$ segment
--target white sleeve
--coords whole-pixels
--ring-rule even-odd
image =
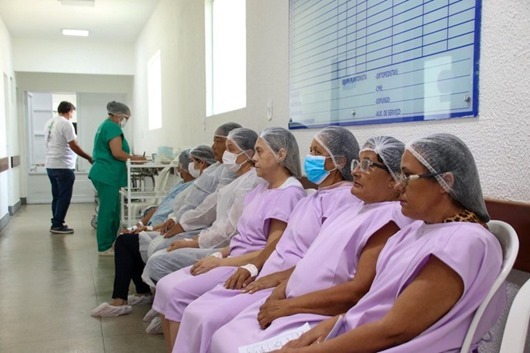
[[[195,208],[186,211],[180,218],[179,222],[183,229],[186,231],[196,230],[205,228],[211,226],[214,222],[216,218],[216,208],[217,202],[218,192],[216,191],[207,196],[202,203]]]
[[[62,125],[61,133],[65,138],[68,143],[72,141],[77,139],[77,136],[76,136],[74,127],[72,123],[68,121]]]
[[[223,247],[229,245],[230,240],[237,232],[237,225],[243,212],[245,195],[247,194],[249,190],[248,186],[242,187],[236,189],[233,200],[230,205],[230,209],[226,212],[222,212],[221,218],[218,211],[218,217],[210,228],[202,230],[198,239],[200,249],[201,248],[214,248]]]
[[[237,233],[237,224],[242,213],[243,209],[243,205],[234,203],[233,208],[232,206],[226,218],[218,219],[208,228],[201,231],[198,238],[199,248],[216,248],[228,246],[231,238]]]

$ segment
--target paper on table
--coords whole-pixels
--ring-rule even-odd
[[[296,339],[306,332],[310,330],[310,327],[308,323],[306,323],[300,327],[283,333],[279,335],[272,338],[255,343],[250,345],[239,347],[239,353],[261,353],[270,352],[279,349],[288,342],[292,340]]]

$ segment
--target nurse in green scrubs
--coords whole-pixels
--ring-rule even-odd
[[[119,192],[120,188],[127,185],[127,179],[126,162],[128,158],[134,161],[144,161],[145,157],[130,154],[130,149],[122,130],[130,117],[130,109],[123,103],[112,101],[107,104],[108,118],[99,127],[94,138],[93,164],[89,173],[89,177],[97,191],[99,202],[97,233],[98,252],[100,256],[114,256],[112,245],[115,240],[120,224],[120,199]]]

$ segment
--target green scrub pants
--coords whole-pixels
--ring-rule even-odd
[[[120,225],[120,197],[119,193],[120,187],[102,183],[98,181],[92,180],[92,182],[96,189],[98,194],[99,206],[97,218],[97,235],[98,251],[102,252],[110,249],[116,238]]]

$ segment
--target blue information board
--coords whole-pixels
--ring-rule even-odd
[[[478,116],[478,84],[481,0],[290,0],[290,55],[289,60],[290,128],[321,127],[329,125],[351,125],[430,120],[474,116]]]

